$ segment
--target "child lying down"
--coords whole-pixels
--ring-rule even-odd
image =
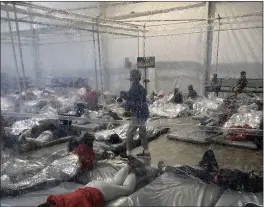
[[[94,135],[89,133],[85,133],[80,141],[74,140],[70,141],[68,145],[68,152],[65,153],[65,150],[61,150],[54,153],[49,156],[48,159],[55,160],[41,171],[41,172],[33,176],[14,184],[8,183],[4,188],[9,188],[13,186],[14,189],[19,189],[20,187],[24,187],[29,185],[28,183],[33,186],[38,184],[39,182],[44,181],[50,179],[63,180],[67,180],[76,178],[83,173],[89,170],[94,169],[98,160],[105,159],[109,159],[113,158],[114,154],[108,151],[96,152],[93,149],[93,143],[95,139]]]
[[[102,181],[93,181],[89,183],[82,188],[80,188],[70,193],[59,195],[51,195],[48,197],[46,202],[37,207],[99,207],[103,206],[106,202],[110,201],[122,196],[127,196],[133,193],[136,185],[136,180],[135,169],[138,165],[143,166],[141,162],[135,158],[129,155],[127,165],[120,169],[115,176],[112,181],[108,182]]]

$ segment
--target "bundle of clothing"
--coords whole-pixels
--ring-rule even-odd
[[[262,145],[262,137],[263,131],[262,133],[263,125],[263,116],[262,111],[257,111],[258,107],[256,104],[252,104],[248,106],[242,106],[238,109],[238,113],[233,114],[230,118],[224,125],[224,135],[226,135],[227,139],[234,141],[252,141],[256,142],[257,146],[260,148]]]

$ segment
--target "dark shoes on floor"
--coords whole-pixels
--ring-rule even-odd
[[[144,149],[143,152],[136,155],[139,157],[151,158],[150,157],[150,153],[145,153]]]

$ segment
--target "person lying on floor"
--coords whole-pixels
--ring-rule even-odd
[[[122,196],[127,196],[133,193],[135,189],[136,185],[136,178],[135,169],[139,161],[131,156],[129,156],[127,165],[120,169],[114,177],[112,181],[108,182],[104,181],[93,181],[89,183],[83,187],[76,190],[72,192],[59,195],[50,195],[45,203],[38,206],[39,207],[98,207],[102,207],[105,203],[113,200],[118,198]]]
[[[6,187],[6,189],[10,189],[29,188],[29,189],[38,184],[42,182],[46,182],[47,180],[70,181],[75,181],[81,175],[87,171],[95,168],[96,166],[97,160],[104,159],[108,159],[112,158],[113,154],[107,151],[97,152],[94,151],[93,148],[94,135],[86,133],[79,142],[69,142],[68,149],[68,153],[65,154],[65,150],[60,150],[53,153],[47,158],[54,161],[44,168],[38,173],[33,176],[28,177],[24,180],[22,180],[16,183],[9,183]],[[24,163],[27,165],[27,162]],[[27,166],[23,166],[26,168]]]
[[[34,145],[35,146],[39,147],[44,144],[51,141],[64,137],[78,135],[78,131],[76,131],[68,127],[61,124],[56,125],[52,123],[43,123],[39,125],[36,125],[30,129],[27,130],[22,133],[19,137],[19,142],[22,143],[30,143]]]
[[[190,175],[198,178],[207,183],[211,183],[219,185],[221,187],[233,190],[245,191],[250,192],[263,192],[263,177],[254,174],[254,172],[247,173],[239,170],[223,169],[219,168],[214,154],[212,150],[207,150],[204,154],[203,159],[199,162],[199,166],[203,169],[196,169],[192,167],[183,165],[183,166],[178,167],[166,166],[163,161],[158,162],[158,167],[161,172],[168,172],[178,174]]]

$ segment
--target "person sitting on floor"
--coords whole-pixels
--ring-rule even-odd
[[[221,88],[221,83],[217,77],[217,74],[213,74],[213,79],[212,77],[211,85],[213,90],[216,94],[217,98],[218,96],[218,94]]]
[[[99,106],[98,105],[98,95],[96,91],[97,90],[93,90],[88,87],[87,86],[85,95],[80,98],[85,101],[88,105],[88,109],[91,110],[97,110]]]
[[[207,183],[211,183],[219,185],[221,187],[234,190],[245,191],[250,192],[254,192],[254,193],[263,191],[263,177],[258,175],[254,174],[254,172],[246,173],[239,170],[223,169],[219,169],[215,156],[212,150],[207,150],[204,154],[202,160],[197,165],[204,169],[196,169],[192,167],[183,165],[183,166],[178,167],[166,166],[163,161],[158,162],[158,167],[161,172],[168,172],[178,174],[182,174],[194,176],[198,178]]]
[[[189,85],[188,88],[188,99],[191,98],[192,99],[196,99],[198,96],[196,91],[194,90],[193,85]]]
[[[75,139],[70,140],[68,144],[68,151],[73,153],[73,154],[77,155],[80,163],[80,171],[78,172],[82,173],[83,171],[92,170],[95,166],[97,160],[111,158],[114,154],[108,151],[104,151],[100,153],[95,152],[93,148],[93,144],[95,140],[95,136],[93,134],[89,133],[85,133],[80,140],[79,142]]]
[[[77,190],[72,192],[59,195],[50,195],[45,203],[38,206],[39,207],[90,207],[94,206],[95,207],[99,207],[103,206],[107,202],[118,198],[122,196],[127,196],[133,193],[135,189],[136,185],[136,175],[134,170],[137,165],[138,160],[130,156],[128,159],[127,165],[120,169],[114,177],[112,181],[108,182],[104,181],[93,181],[89,183],[82,188],[77,189]]]
[[[175,88],[174,91],[174,96],[172,102],[176,103],[177,104],[182,104],[183,102],[183,96],[181,91],[179,91],[179,88]]]
[[[237,84],[232,90],[235,94],[236,95],[240,93],[242,93],[242,92],[245,88],[246,87],[248,82],[246,76],[246,72],[244,71],[242,71],[240,75],[240,77],[237,82]]]

